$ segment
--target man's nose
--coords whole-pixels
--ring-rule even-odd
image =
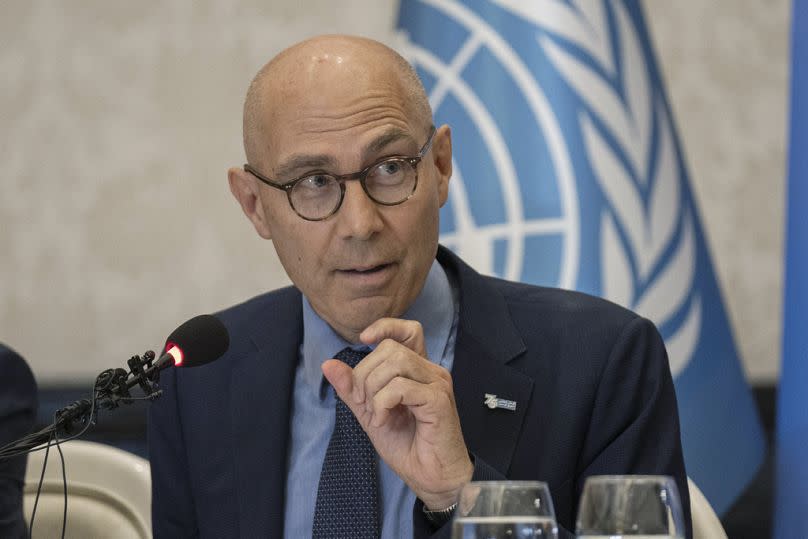
[[[368,239],[375,233],[381,230],[383,223],[379,211],[380,207],[366,194],[359,181],[346,181],[345,186],[345,195],[341,206],[336,216],[338,220],[339,231],[342,237],[364,240]]]

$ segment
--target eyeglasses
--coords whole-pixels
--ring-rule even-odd
[[[357,179],[368,197],[376,203],[385,206],[393,206],[403,203],[413,195],[417,186],[417,165],[430,148],[436,131],[434,125],[426,142],[415,157],[394,156],[385,158],[357,172],[343,175],[320,173],[309,174],[285,183],[280,183],[265,177],[248,164],[244,164],[244,170],[271,187],[285,191],[290,205],[295,212],[305,220],[314,221],[324,220],[338,211],[343,201],[345,193],[345,181]]]

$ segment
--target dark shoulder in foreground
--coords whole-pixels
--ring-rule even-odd
[[[19,439],[32,432],[35,423],[37,404],[37,388],[32,372],[21,356],[9,348],[0,343],[0,447]],[[28,537],[23,512],[23,485],[27,460],[24,455],[0,460],[0,537]]]
[[[0,344],[0,386],[2,386],[2,392],[4,396],[19,395],[35,395],[37,387],[33,374],[30,368],[23,358],[17,352],[1,343]]]

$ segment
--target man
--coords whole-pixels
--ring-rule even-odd
[[[154,485],[153,518],[156,537],[369,537],[446,536],[458,491],[472,479],[544,479],[550,485],[560,526],[573,530],[577,502],[585,476],[606,473],[656,473],[674,475],[688,504],[674,393],[662,340],[650,323],[610,303],[579,294],[483,278],[438,244],[439,209],[446,201],[452,168],[450,127],[433,128],[429,103],[413,70],[397,53],[372,40],[343,36],[320,36],[290,47],[264,66],[252,82],[245,102],[244,141],[248,165],[228,171],[230,189],[260,236],[271,240],[294,287],[266,294],[219,314],[232,335],[227,355],[204,368],[168,374],[163,380],[164,396],[151,409],[150,437]]]
[[[32,432],[35,421],[37,405],[37,390],[34,378],[28,366],[20,355],[0,343],[0,447],[15,441]],[[22,494],[27,458],[23,455],[18,457],[0,461],[0,537],[12,539],[27,537],[28,533],[23,514]]]

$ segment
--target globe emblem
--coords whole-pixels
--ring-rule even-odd
[[[542,86],[526,63],[496,29],[468,8],[456,2],[409,3],[410,9],[428,10],[435,27],[441,30],[439,47],[433,33],[403,34],[399,50],[415,67],[424,84],[438,125],[445,123],[452,128],[454,155],[449,199],[441,214],[441,243],[452,249],[480,272],[529,283],[575,288],[578,273],[580,236],[579,213],[574,171],[563,132]]]

